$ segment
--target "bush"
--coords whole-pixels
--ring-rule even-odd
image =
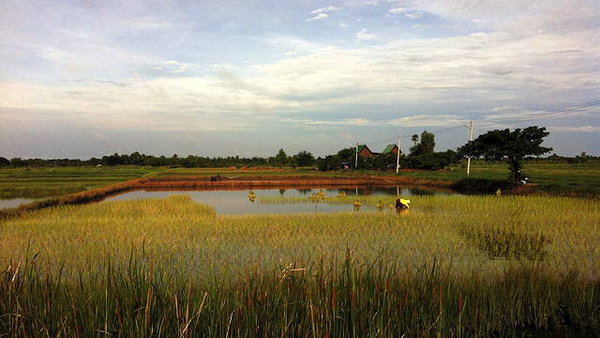
[[[456,154],[454,151],[450,150],[445,152],[430,153],[419,155],[412,155],[408,156],[404,162],[408,168],[416,169],[435,170],[447,168],[454,161]]]
[[[499,189],[504,190],[508,190],[514,187],[513,183],[504,180],[482,179],[465,178],[465,179],[460,180],[451,185],[452,189],[463,192],[482,193],[494,193]]]

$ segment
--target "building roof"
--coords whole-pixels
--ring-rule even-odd
[[[357,152],[359,153],[365,148],[370,152],[372,153],[372,151],[368,148],[369,147],[365,144],[361,145],[358,145]]]
[[[395,144],[389,144],[389,146],[388,144],[384,150],[383,150],[382,154],[388,154],[393,152],[391,151],[395,148],[397,148],[397,145]]]

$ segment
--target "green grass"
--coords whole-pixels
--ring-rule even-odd
[[[116,183],[140,177],[164,170],[160,168],[135,167],[131,166],[124,166],[120,167],[68,167],[46,168],[22,168],[0,169],[0,198],[30,198],[35,199],[49,197],[53,197],[76,192],[83,191]]]
[[[116,167],[80,167],[0,169],[0,198],[31,198],[35,199],[58,196],[91,189],[145,176],[168,177],[207,177],[219,174],[226,177],[283,176],[299,175],[321,177],[358,177],[368,175],[395,176],[394,172],[362,171],[350,171],[320,172],[309,168],[293,169],[289,168],[279,169],[268,168],[241,170],[225,168],[159,168],[124,166]],[[550,163],[526,162],[524,170],[532,182],[538,185],[538,192],[563,195],[582,196],[600,196],[600,165],[594,162],[584,163]],[[457,182],[465,177],[465,168],[458,166],[448,171],[402,171],[400,175],[411,178],[433,181]],[[507,179],[509,172],[505,163],[494,164],[473,161],[471,177],[498,180]]]
[[[538,185],[540,191],[553,194],[580,196],[589,196],[600,195],[600,163],[591,162],[589,163],[543,163],[525,161],[523,171],[529,178],[530,182]],[[504,163],[486,163],[482,161],[473,161],[472,164],[470,177],[474,178],[494,180],[506,180],[509,175],[508,165]],[[401,175],[420,179],[449,181],[455,182],[465,178],[467,168],[463,165],[455,167],[447,171],[403,171]]]
[[[269,215],[219,216],[210,207],[198,204],[181,195],[163,200],[145,200],[56,207],[0,223],[0,331],[13,335],[90,336],[105,334],[128,336],[267,336],[278,335],[301,336],[511,336],[528,334],[585,335],[600,331],[600,253],[599,204],[593,200],[551,197],[422,196],[412,198],[410,213],[397,214],[387,211],[313,215]],[[363,204],[375,205],[382,197],[361,197]]]

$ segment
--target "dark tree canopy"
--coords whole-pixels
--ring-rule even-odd
[[[510,165],[511,177],[517,184],[521,179],[521,160],[527,156],[538,156],[550,152],[552,148],[540,146],[543,142],[543,138],[549,135],[545,127],[530,126],[524,129],[516,129],[512,131],[508,129],[500,130],[493,130],[481,135],[474,140],[469,142],[458,150],[460,155],[470,157],[482,157],[488,160],[495,160],[508,159]]]
[[[298,166],[302,167],[309,166],[313,165],[315,163],[315,159],[313,155],[310,152],[306,151],[301,151],[292,157],[293,162],[294,166]]]
[[[275,160],[276,164],[282,165],[287,163],[288,159],[288,157],[284,150],[281,148],[278,152],[276,156],[275,155]]]
[[[417,146],[419,138],[418,134],[413,134],[411,138],[411,140],[414,144],[415,148]]]
[[[415,155],[419,155],[428,154],[434,153],[435,143],[435,134],[425,131],[421,135],[420,142],[410,149],[411,150],[411,154]],[[413,141],[415,141],[414,135],[413,136]]]
[[[0,157],[0,167],[5,166],[11,165],[10,164],[10,160],[7,159],[3,157]]]

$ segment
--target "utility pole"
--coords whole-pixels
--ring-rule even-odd
[[[399,170],[399,160],[400,156],[401,142],[401,135],[398,136],[398,141],[397,145],[398,149],[397,155],[396,166],[396,174],[398,174]]]
[[[469,128],[469,141],[473,141],[473,121],[471,120],[469,124],[464,126]],[[471,158],[469,155],[468,159],[466,175],[468,178],[470,175],[470,170]]]
[[[356,143],[355,154],[355,170],[357,169],[358,161],[358,149],[359,145],[360,144]]]

